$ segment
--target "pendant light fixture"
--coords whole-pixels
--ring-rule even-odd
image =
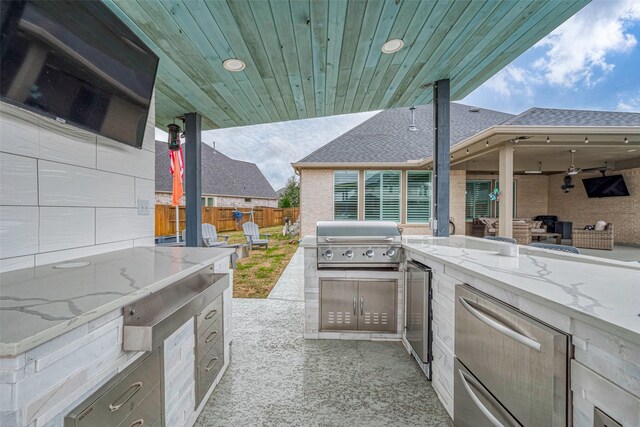
[[[417,131],[417,128],[415,124],[415,107],[411,107],[410,109],[411,115],[411,124],[410,124],[408,129],[411,131]]]
[[[179,125],[174,123],[167,125],[168,131],[168,148],[172,151],[176,151],[180,149],[180,145],[181,143],[180,139],[181,129]]]

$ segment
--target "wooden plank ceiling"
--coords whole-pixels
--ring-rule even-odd
[[[430,83],[443,78],[451,78],[452,99],[461,99],[583,7],[590,0],[424,0],[250,0],[103,0],[105,4],[141,37],[160,57],[156,91],[156,123],[160,127],[186,112],[197,111],[203,115],[203,128],[229,127],[383,109],[429,103],[432,97]],[[382,54],[381,47],[389,39],[403,39],[404,47],[394,54]],[[230,72],[223,68],[223,60],[236,57],[247,64],[242,72]]]

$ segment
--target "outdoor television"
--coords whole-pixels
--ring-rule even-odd
[[[99,0],[63,0],[49,1],[23,0],[0,2],[1,45],[0,67],[1,71],[0,100],[76,126],[141,149],[159,58],[115,15]]]
[[[621,196],[628,196],[630,195],[622,175],[614,175],[610,176],[605,176],[593,178],[583,179],[583,183],[588,197],[591,198],[614,197]]]

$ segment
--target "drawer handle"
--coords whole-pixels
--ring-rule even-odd
[[[205,320],[208,320],[215,316],[217,314],[217,310],[212,310],[205,316]]]
[[[462,380],[463,385],[466,391],[473,402],[491,424],[496,427],[505,427],[491,412],[487,407],[485,407],[475,393],[473,392],[472,387],[479,388],[474,379],[461,370],[458,371]],[[490,396],[485,396],[488,398]],[[511,425],[516,425],[515,423]]]
[[[213,357],[215,358],[211,359],[205,368],[205,372],[210,372],[214,367],[217,363],[219,359],[218,357]]]
[[[218,332],[219,331],[215,331],[210,334],[209,334],[205,340],[205,343],[209,343],[209,342],[213,341],[213,339],[217,336]]]
[[[538,342],[506,326],[474,308],[467,301],[464,297],[459,297],[459,300],[463,308],[464,308],[473,316],[491,328],[515,340],[520,343],[540,352],[541,350],[541,344]]]
[[[144,425],[144,419],[139,419],[135,421],[128,427],[139,427]]]
[[[363,316],[364,314],[364,298],[362,297],[360,297],[360,315]]]
[[[141,382],[137,382],[132,384],[131,384],[127,390],[111,404],[109,406],[110,412],[116,412],[126,403],[138,392],[139,392],[142,387],[143,383]],[[119,405],[115,403],[124,398],[131,390],[135,390],[125,398]]]

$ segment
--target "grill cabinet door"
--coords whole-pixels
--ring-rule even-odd
[[[321,330],[357,330],[357,305],[358,281],[338,280],[322,280],[320,284],[321,286]]]
[[[396,328],[396,281],[377,281],[362,281],[358,282],[358,291],[359,295],[358,306],[358,329],[364,331],[374,331],[395,332]]]

